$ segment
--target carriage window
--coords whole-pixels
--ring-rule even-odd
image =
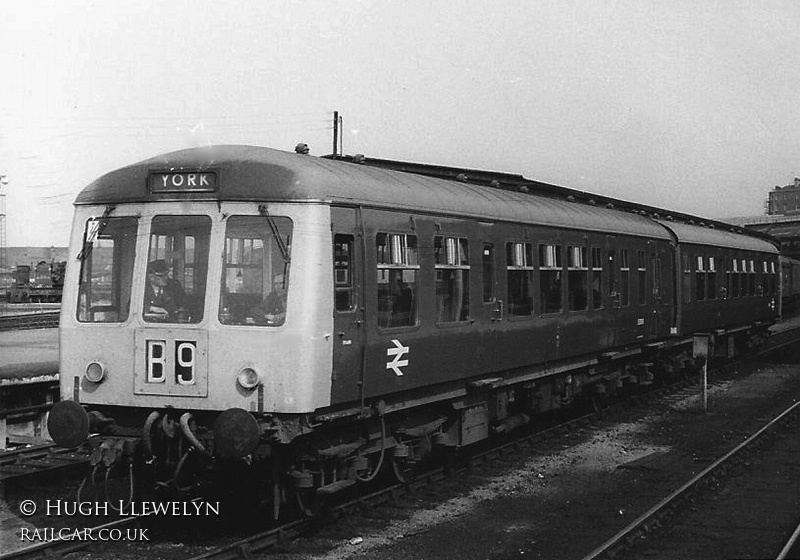
[[[706,279],[705,260],[703,256],[697,256],[696,259],[697,262],[696,267],[696,274],[695,272],[696,280],[695,285],[696,291],[695,300],[701,301],[706,299]]]
[[[729,264],[728,279],[728,291],[729,297],[734,298],[739,298],[739,280],[738,261],[735,259],[731,259]]]
[[[285,323],[293,225],[289,217],[262,215],[258,216],[232,216],[227,219],[219,311],[219,320],[221,324],[236,325],[278,326]]]
[[[547,244],[539,245],[539,255],[540,285],[542,313],[553,313],[560,312],[562,308],[562,276],[563,276],[560,246]]]
[[[149,242],[148,259],[144,285],[145,290],[143,316],[146,322],[196,323],[202,320],[205,297],[211,219],[206,216],[171,216],[161,215],[153,218]]]
[[[483,282],[483,301],[486,303],[494,302],[495,300],[494,286],[495,282],[494,257],[494,249],[492,244],[487,243],[483,245],[482,260]]]
[[[417,277],[419,268],[417,239],[414,235],[378,233],[376,237],[378,293],[378,325],[385,328],[416,325],[417,320]]]
[[[646,259],[645,252],[640,250],[637,253],[638,266],[637,271],[637,279],[638,301],[639,305],[644,305],[647,303],[646,268]]]
[[[586,247],[569,246],[568,249],[568,294],[569,310],[585,310],[588,306],[587,296],[588,290],[588,269],[587,252]]]
[[[343,235],[339,234],[334,236],[334,285],[335,307],[336,311],[351,311],[355,309],[355,296],[353,280],[353,245],[354,239],[352,235]]]
[[[691,303],[691,283],[692,273],[689,255],[686,253],[682,253],[681,257],[683,270],[683,280],[682,284],[683,302],[686,303]]]
[[[620,249],[620,286],[621,296],[620,304],[623,308],[630,304],[630,266],[628,256],[628,249]]]
[[[716,266],[715,262],[715,258],[713,256],[707,258],[707,273],[706,277],[707,285],[707,293],[706,291],[707,298],[712,300],[717,298]]]
[[[508,316],[530,316],[533,312],[533,280],[534,270],[532,248],[532,243],[507,242],[506,247],[508,306]]]
[[[756,295],[756,277],[754,260],[750,260],[749,263],[748,286],[748,295],[752,296]]]
[[[435,236],[434,241],[434,255],[436,279],[436,298],[437,322],[442,323],[467,321],[469,317],[469,263],[468,240],[461,238]]]
[[[78,295],[77,320],[81,322],[96,323],[107,323],[122,322],[128,319],[131,296],[138,221],[134,216],[121,218],[93,218],[87,221],[85,230],[83,248],[79,256],[81,263],[80,282]]]
[[[602,263],[602,250],[598,247],[592,247],[592,305],[594,309],[599,309],[603,307],[603,301],[602,297],[603,291],[603,279],[602,274],[603,270]]]
[[[740,259],[740,282],[739,297],[746,297],[748,294],[748,274],[747,261],[744,259]]]

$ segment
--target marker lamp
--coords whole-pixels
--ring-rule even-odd
[[[254,369],[249,367],[244,367],[240,372],[237,377],[237,383],[243,388],[247,390],[251,390],[256,387],[259,383],[259,378],[258,374]]]
[[[105,366],[98,362],[91,362],[87,367],[85,371],[85,378],[89,381],[93,383],[100,383],[104,379],[106,374],[106,370]]]

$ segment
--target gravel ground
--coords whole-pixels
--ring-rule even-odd
[[[440,502],[423,499],[406,513],[394,511],[392,519],[378,523],[356,519],[309,539],[299,541],[285,551],[263,556],[280,560],[398,559],[417,558],[422,559],[581,558],[714,460],[745,439],[767,418],[800,397],[800,368],[795,357],[786,357],[780,362],[728,373],[711,387],[708,413],[703,412],[700,396],[683,393],[647,409],[638,407],[605,420],[601,426],[567,438],[571,441],[551,443],[508,466],[466,481],[462,492]]]

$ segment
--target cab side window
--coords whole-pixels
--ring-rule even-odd
[[[341,312],[345,312],[354,310],[356,305],[353,278],[353,257],[354,237],[351,235],[338,234],[334,236],[333,256],[334,276],[334,290],[335,310]]]

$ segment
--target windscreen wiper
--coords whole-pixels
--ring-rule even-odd
[[[258,204],[258,210],[261,215],[266,218],[267,221],[280,251],[285,264],[290,264],[289,250],[287,244],[282,238],[274,219],[269,213],[266,204]]]
[[[93,231],[89,232],[84,240],[83,247],[77,256],[77,259],[81,262],[85,261],[89,256],[93,249],[95,240],[102,234],[108,223],[108,218],[115,208],[115,205],[110,205],[105,208],[103,216],[95,220],[97,222],[97,226]]]

